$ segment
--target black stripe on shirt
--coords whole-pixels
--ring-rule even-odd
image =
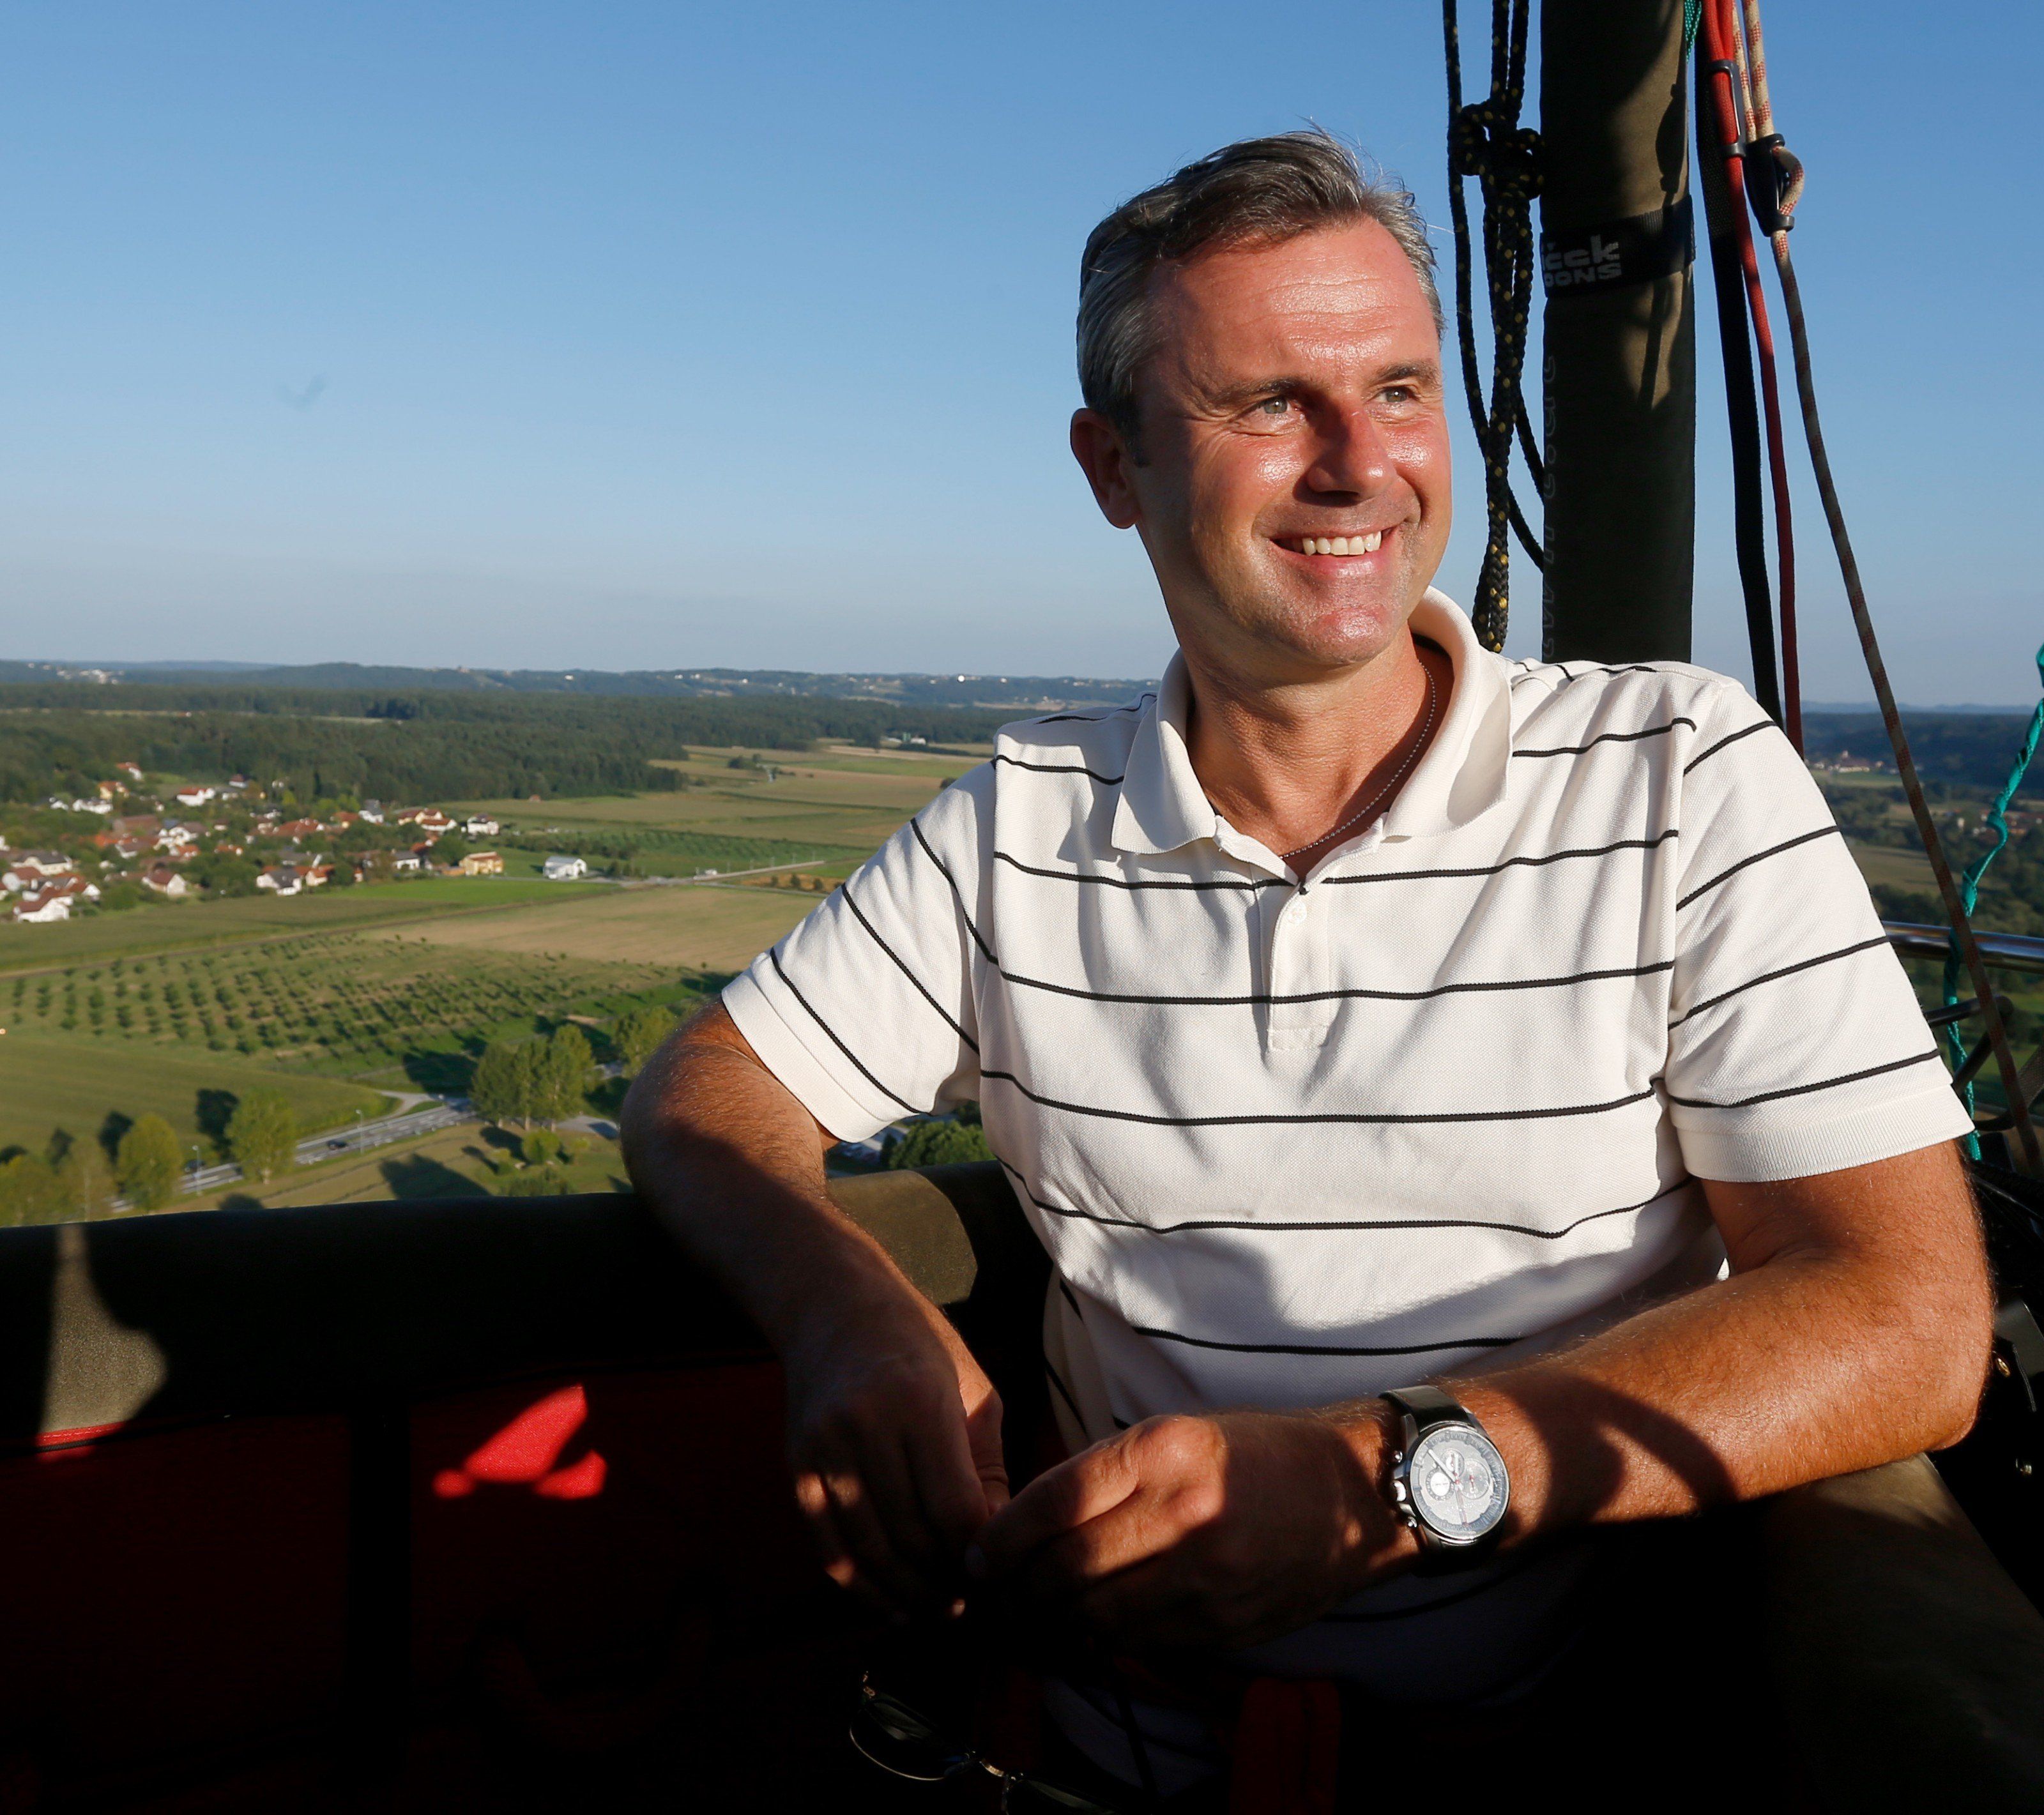
[[[1653,1098],[1657,1092],[1653,1086],[1608,1102],[1520,1110],[1416,1112],[1318,1112],[1185,1117],[1155,1115],[1070,1103],[1036,1094],[1012,1072],[983,1069],[982,1079],[1008,1082],[1031,1102],[1040,1107],[1085,1115],[1159,1126],[1187,1127],[1280,1125],[1414,1125],[1526,1121],[1590,1115],[1619,1110]]]
[[[1573,858],[1601,857],[1629,848],[1650,850],[1680,835],[1679,828],[1671,827],[1650,837],[1618,840],[1600,846],[1571,848],[1542,854],[1511,858],[1487,866],[1347,874],[1323,877],[1320,886],[1370,884],[1427,879],[1482,877],[1518,867],[1541,866]]]
[[[1659,673],[1663,670],[1659,664],[1587,665],[1581,673],[1571,673],[1564,663],[1541,663],[1522,668],[1520,673],[1509,685],[1516,685],[1519,680],[1550,677],[1553,673],[1558,671],[1565,685],[1587,677],[1593,673]]]
[[[1038,1195],[1020,1172],[1004,1161],[1001,1163],[1038,1209],[1060,1218],[1131,1230],[1160,1237],[1193,1230],[1212,1229],[1266,1233],[1368,1232],[1447,1229],[1480,1229],[1520,1234],[1554,1241],[1594,1221],[1644,1211],[1687,1189],[1692,1180],[1687,1178],[1645,1201],[1588,1214],[1554,1230],[1507,1222],[1471,1218],[1393,1218],[1368,1220],[1275,1221],[1248,1218],[1197,1218],[1159,1225],[1051,1203]]]
[[[995,961],[993,950],[978,930],[953,874],[932,848],[920,826],[920,816],[908,822],[916,842],[949,885],[962,923],[983,955],[990,963]]]
[[[1940,1054],[1934,1048],[1911,1057],[1814,1082],[1785,1088],[1727,1103],[1715,1103],[1669,1096],[1669,1101],[1681,1107],[1710,1110],[1731,1111],[1835,1088],[1939,1060]]]
[[[1025,873],[1054,881],[1104,885],[1131,890],[1152,889],[1193,890],[1256,890],[1272,887],[1289,888],[1295,885],[1286,878],[1148,879],[1131,879],[1105,874],[1047,869],[1030,865],[1005,852],[996,850],[991,854],[994,861],[1005,863]]]
[[[1676,908],[1678,911],[1740,872],[1760,861],[1826,837],[1838,835],[1840,829],[1834,823],[1812,831],[1747,856],[1677,900]]]
[[[864,915],[853,896],[849,878],[840,886],[839,892],[859,923],[916,990],[976,1056],[981,1051],[978,1042],[937,1000]]]
[[[1146,693],[1135,701],[1103,710],[1097,713],[1063,713],[1039,716],[1026,722],[1034,724],[1047,724],[1066,722],[1101,723],[1119,715],[1140,712],[1155,696]]]
[[[1366,1357],[1397,1356],[1470,1349],[1504,1348],[1523,1339],[1520,1337],[1470,1337],[1440,1342],[1380,1346],[1235,1342],[1199,1337],[1157,1327],[1129,1325],[1132,1333],[1203,1349],[1246,1353]]]
[[[1683,772],[1686,775],[1700,764],[1733,743],[1773,727],[1773,720],[1764,719],[1728,735],[1698,754],[1685,765]]]
[[[1696,721],[1678,715],[1667,723],[1638,731],[1608,732],[1593,737],[1584,743],[1574,746],[1531,748],[1515,748],[1511,754],[1515,758],[1541,758],[1583,753],[1605,742],[1633,742],[1669,735],[1677,726],[1685,726],[1694,731]]]
[[[916,1106],[882,1083],[820,1015],[790,979],[782,964],[777,947],[769,954],[775,973],[797,1002],[855,1068],[879,1092],[911,1115],[922,1113]]]
[[[1044,1372],[1050,1383],[1063,1402],[1082,1429],[1085,1429],[1085,1421],[1073,1394],[1056,1369],[1046,1357],[1043,1360]]]
[[[1322,878],[1315,886],[1370,884],[1410,881],[1482,877],[1518,867],[1538,867],[1573,858],[1603,857],[1624,850],[1651,850],[1681,835],[1678,828],[1671,827],[1650,837],[1617,840],[1600,846],[1570,848],[1550,853],[1512,858],[1489,865],[1335,875]],[[1292,888],[1299,885],[1289,878],[1131,879],[1101,873],[1050,869],[1032,865],[997,850],[992,858],[1027,874],[1062,882],[1108,886],[1125,889],[1224,890],[1256,891],[1270,888]]]
[[[1556,977],[1454,983],[1410,991],[1358,988],[1287,994],[1253,993],[1228,996],[1153,995],[1094,991],[1032,978],[1007,970],[995,960],[995,969],[1009,984],[1085,1000],[1158,1007],[1224,1007],[1294,1005],[1334,1000],[1420,1001],[1454,994],[1493,992],[1555,988],[1613,979],[1634,979],[1672,970],[1673,960],[1636,966],[1594,970]]]
[[[1124,781],[1124,777],[1103,775],[1084,766],[1036,763],[997,754],[989,759],[993,765],[1004,765],[1037,773],[1079,774],[1086,776],[1104,785],[1117,786]]]
[[[1753,988],[1872,950],[1885,948],[1890,943],[1884,933],[1873,938],[1762,974],[1699,1002],[1669,1023],[1670,1030],[1684,1024],[1688,1019]]]

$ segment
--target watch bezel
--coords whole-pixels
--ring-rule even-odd
[[[1480,1426],[1466,1418],[1444,1418],[1420,1429],[1408,1429],[1404,1441],[1394,1455],[1389,1479],[1393,1512],[1431,1549],[1464,1553],[1487,1548],[1494,1540],[1511,1504],[1511,1479],[1508,1468],[1494,1443]],[[1481,1447],[1500,1487],[1496,1502],[1480,1531],[1456,1532],[1443,1529],[1429,1518],[1410,1483],[1417,1453],[1431,1439],[1453,1435]]]

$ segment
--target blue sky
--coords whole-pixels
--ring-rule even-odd
[[[9,656],[346,660],[623,668],[696,664],[1151,674],[1169,635],[1138,547],[1100,523],[1065,447],[1075,258],[1091,222],[1123,197],[1223,140],[1314,121],[1362,142],[1446,223],[1439,12],[1429,3],[866,5],[150,3],[18,0],[0,16],[0,228],[11,278],[0,297],[0,569]],[[1783,125],[1812,172],[1797,241],[1835,459],[1904,698],[2017,703],[2033,696],[2044,601],[2032,548],[2040,482],[2038,209],[2030,182],[2044,13],[2013,1],[1942,10],[1817,0],[1771,9],[1769,58]],[[1703,323],[1698,658],[1743,673],[1712,327]],[[1809,697],[1866,696],[1814,497],[1800,511]],[[1466,600],[1475,570],[1481,495],[1465,438],[1457,535],[1441,583]],[[1537,590],[1521,588],[1515,652],[1537,644]]]

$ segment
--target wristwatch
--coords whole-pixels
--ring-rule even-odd
[[[1391,1458],[1390,1497],[1396,1515],[1416,1534],[1422,1551],[1419,1568],[1429,1573],[1473,1565],[1493,1550],[1510,1498],[1510,1480],[1507,1464],[1476,1418],[1449,1394],[1435,1387],[1419,1385],[1383,1394],[1400,1417],[1400,1445]]]

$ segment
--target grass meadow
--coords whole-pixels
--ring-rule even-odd
[[[11,1026],[0,1042],[0,1150],[17,1145],[39,1153],[60,1126],[79,1139],[98,1137],[111,1116],[134,1119],[148,1112],[163,1115],[187,1142],[202,1141],[207,1161],[214,1157],[201,1093],[221,1091],[237,1096],[259,1084],[282,1088],[291,1099],[303,1131],[309,1134],[382,1112],[390,1100],[378,1092],[343,1080],[290,1072],[240,1057],[148,1046],[140,1042],[36,1034]]]

